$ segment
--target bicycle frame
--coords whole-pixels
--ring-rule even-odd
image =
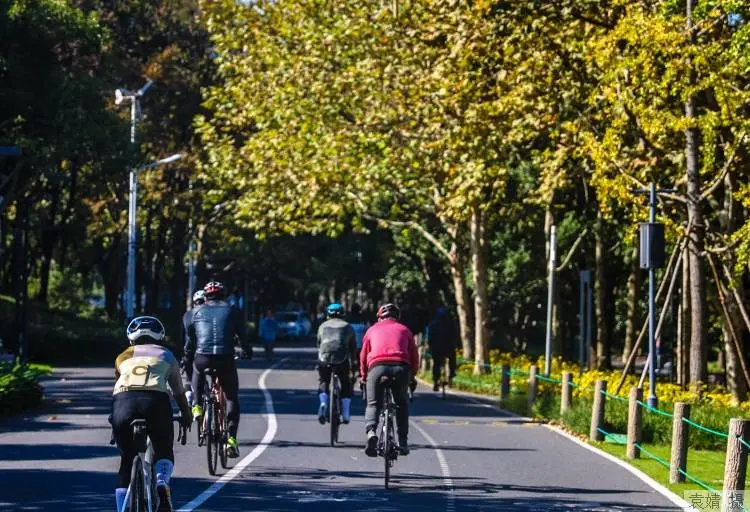
[[[139,447],[137,454],[143,462],[143,478],[146,483],[145,488],[148,510],[152,511],[155,510],[154,496],[153,493],[155,484],[152,463],[153,465],[153,447],[144,425],[133,425],[135,441]],[[131,481],[127,489],[124,506],[122,512],[130,511],[129,507],[132,488],[134,483]]]
[[[215,402],[217,406],[223,417],[226,408],[224,393],[219,378],[212,374],[208,392],[205,394],[203,399],[204,403],[204,410],[201,427],[201,433],[205,438],[207,431],[210,431],[210,427],[207,423],[208,420],[207,409],[211,402]]]

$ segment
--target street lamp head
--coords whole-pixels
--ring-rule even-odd
[[[154,81],[150,79],[148,79],[146,83],[142,88],[137,91],[137,95],[139,96],[143,96],[151,87],[154,83]]]
[[[181,154],[174,154],[170,156],[160,160],[156,162],[156,163],[160,165],[164,164],[168,164],[176,161],[181,159],[184,156]]]

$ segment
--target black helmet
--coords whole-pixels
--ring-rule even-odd
[[[387,318],[400,319],[400,309],[396,305],[391,303],[388,303],[381,306],[380,307],[377,312],[377,316],[378,320],[386,319]]]
[[[149,316],[141,316],[133,319],[129,324],[126,331],[127,336],[131,345],[146,343],[158,343],[163,341],[165,337],[165,330],[163,325],[157,318]]]

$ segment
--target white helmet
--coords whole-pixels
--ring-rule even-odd
[[[157,318],[149,316],[141,316],[133,319],[127,327],[127,336],[132,346],[136,341],[143,336],[152,338],[155,342],[159,342],[163,340],[165,336],[165,329],[162,323]]]
[[[205,293],[203,289],[199,289],[194,293],[192,297],[192,301],[194,305],[198,305],[204,303],[205,301]]]

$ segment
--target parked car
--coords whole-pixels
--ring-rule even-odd
[[[281,311],[274,314],[277,324],[278,336],[282,338],[304,338],[310,336],[312,329],[311,323],[304,312],[300,311]]]

